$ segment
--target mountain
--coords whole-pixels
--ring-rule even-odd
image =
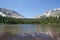
[[[60,8],[57,9],[49,10],[46,12],[40,15],[36,16],[36,18],[48,17],[51,17],[49,16],[54,17],[59,17],[60,15]]]
[[[25,18],[23,16],[18,13],[14,11],[3,8],[0,8],[0,16],[5,17],[17,18]]]

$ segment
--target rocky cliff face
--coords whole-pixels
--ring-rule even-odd
[[[17,18],[25,18],[23,16],[18,13],[14,11],[9,10],[4,8],[0,8],[0,16],[4,17],[8,17]]]
[[[51,17],[49,16],[54,17],[59,17],[60,15],[60,8],[56,9],[50,10],[46,12],[41,15],[37,16],[36,18],[47,17]]]

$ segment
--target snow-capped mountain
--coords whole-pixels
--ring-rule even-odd
[[[4,17],[8,17],[17,18],[25,18],[23,16],[14,11],[3,8],[0,8],[0,16]]]
[[[36,18],[47,17],[51,17],[49,16],[54,17],[59,17],[60,15],[60,8],[57,9],[49,10],[41,15],[36,16]]]

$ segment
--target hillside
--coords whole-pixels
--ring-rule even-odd
[[[23,16],[18,13],[14,11],[3,8],[0,8],[0,16],[4,17],[8,17],[17,18],[25,18]]]
[[[39,15],[35,17],[37,18],[48,17],[59,17],[60,15],[60,8],[56,9],[46,11],[48,12],[42,13],[42,15]]]

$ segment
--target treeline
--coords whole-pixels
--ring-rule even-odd
[[[22,18],[24,19],[16,18],[12,18],[4,17],[0,16],[0,24],[60,24],[60,17],[50,17],[42,18],[32,19]]]

